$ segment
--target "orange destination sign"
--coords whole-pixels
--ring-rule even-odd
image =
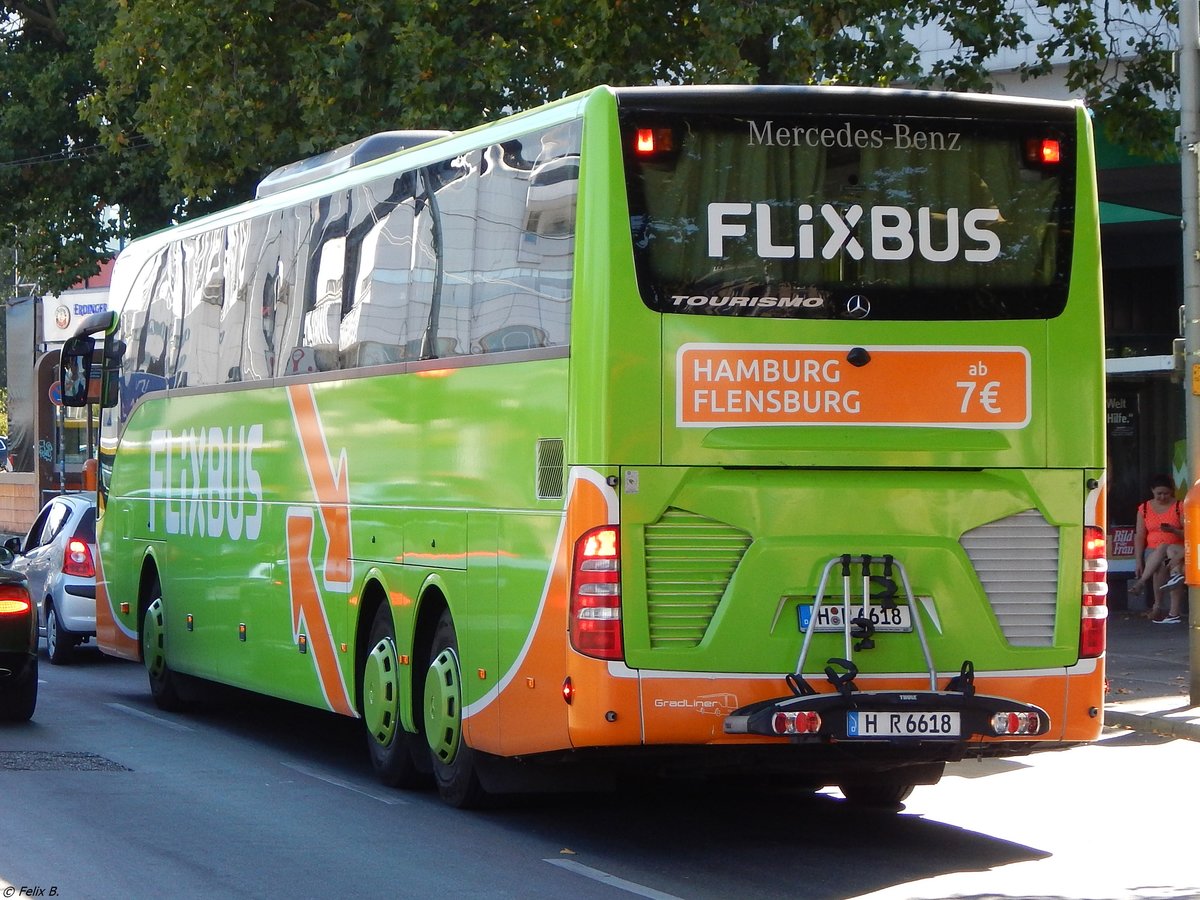
[[[1023,347],[941,346],[915,347],[689,343],[680,348],[677,355],[677,426],[684,427],[784,426],[803,425],[872,425],[982,429],[1019,429],[1028,424],[1030,415],[1030,356]]]

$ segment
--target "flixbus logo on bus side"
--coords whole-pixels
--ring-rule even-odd
[[[165,428],[152,430],[149,447],[149,526],[151,533],[162,529],[167,534],[254,541],[260,537],[263,519],[263,484],[253,456],[264,444],[264,426],[259,423],[248,426],[188,428],[177,433]]]
[[[999,258],[1001,247],[1000,238],[986,226],[1001,219],[999,209],[989,208],[935,210],[922,206],[913,211],[900,206],[884,205],[866,208],[855,203],[842,211],[828,202],[818,208],[806,203],[792,205],[761,202],[711,202],[707,208],[708,257],[725,258],[729,245],[751,241],[756,255],[764,259],[834,259],[840,252],[860,261],[869,252],[871,258],[880,261],[903,261],[917,255],[931,262],[944,263],[961,258],[973,263],[987,263]],[[797,236],[794,241],[779,244],[777,219],[790,218],[794,224],[786,232]],[[860,240],[860,226],[867,233]]]

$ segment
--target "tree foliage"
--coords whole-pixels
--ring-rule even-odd
[[[4,4],[0,66],[0,187],[4,220],[44,288],[61,287],[88,271],[109,241],[248,196],[254,182],[273,167],[378,131],[395,128],[463,128],[600,83],[838,83],[989,90],[986,64],[1001,50],[1022,52],[1021,77],[1046,74],[1054,60],[1068,59],[1066,83],[1102,111],[1115,136],[1149,152],[1170,148],[1170,112],[1155,101],[1172,97],[1173,5],[1163,0],[1134,0],[1121,6],[1100,0],[979,0],[899,6],[892,0],[243,0],[47,0]],[[1053,36],[1034,44],[1030,35],[1041,23]],[[938,37],[939,54],[921,52],[932,34]],[[116,203],[124,214],[120,222],[101,214]],[[1137,22],[1123,23],[1117,12],[1138,14]]]

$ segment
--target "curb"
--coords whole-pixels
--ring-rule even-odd
[[[1200,719],[1173,719],[1158,715],[1132,713],[1109,709],[1104,710],[1104,721],[1106,725],[1169,737],[1196,741],[1200,741]]]

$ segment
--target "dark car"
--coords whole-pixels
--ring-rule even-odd
[[[38,685],[38,630],[37,609],[30,596],[25,577],[7,568],[14,558],[11,551],[0,547],[0,578],[0,721],[26,721],[32,717],[36,705]]]

